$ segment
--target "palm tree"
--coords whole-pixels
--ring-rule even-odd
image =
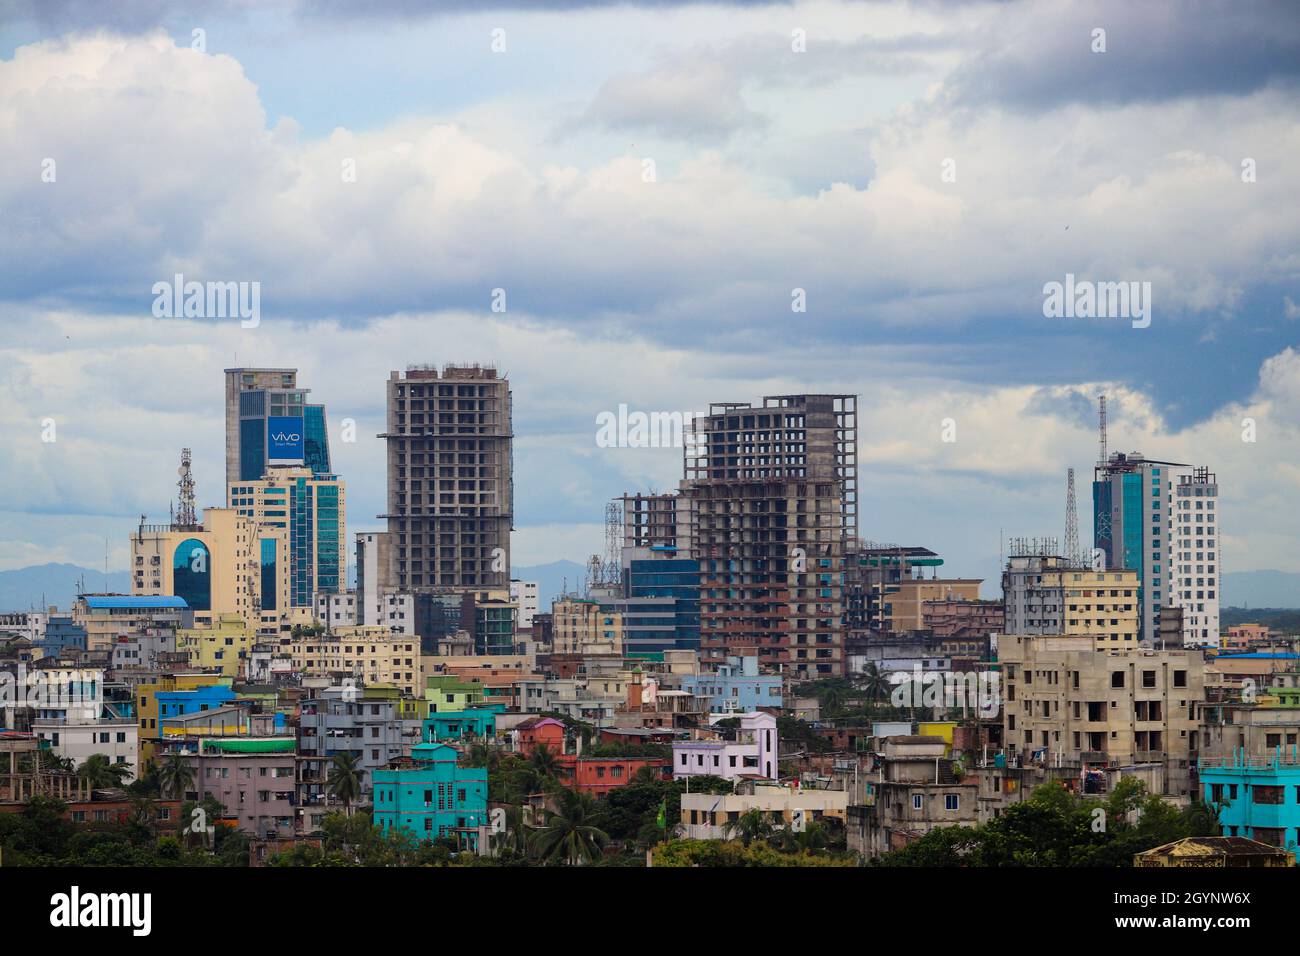
[[[739,837],[746,848],[755,840],[767,838],[771,833],[773,829],[761,811],[756,808],[743,812],[735,819],[728,822],[724,828],[724,835],[728,838]]]
[[[360,797],[362,788],[362,772],[357,765],[357,756],[350,752],[338,752],[333,758],[327,776],[327,788],[330,795],[344,802],[346,814],[350,817],[352,813],[352,803]]]
[[[157,774],[162,790],[170,795],[172,799],[182,799],[194,780],[193,770],[180,753],[172,753],[159,768]]]
[[[557,777],[560,765],[557,756],[546,744],[540,743],[532,751],[529,758],[529,762],[533,769],[542,777]]]
[[[868,661],[857,678],[858,683],[867,694],[870,700],[874,703],[887,696],[892,688],[887,677],[879,668],[876,662]]]
[[[528,858],[531,848],[532,830],[524,824],[523,806],[511,806],[506,808],[506,830],[502,837],[501,849],[510,850],[522,858]]]
[[[595,811],[595,803],[589,794],[580,794],[568,789],[560,791],[559,810],[547,811],[545,824],[534,836],[534,846],[540,859],[547,863],[562,859],[573,865],[578,865],[595,859],[610,839],[605,832],[588,823]]]
[[[131,769],[128,765],[112,763],[106,754],[93,754],[76,770],[78,777],[92,789],[99,789],[117,787],[122,785],[126,777],[130,775]]]
[[[842,710],[846,700],[846,696],[841,688],[837,686],[832,686],[825,689],[821,696],[821,707],[824,712],[823,716],[829,717]]]
[[[464,767],[486,768],[490,771],[495,770],[500,764],[500,748],[485,740],[476,739],[469,744],[462,757]]]

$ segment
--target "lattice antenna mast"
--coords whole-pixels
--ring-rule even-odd
[[[1072,466],[1068,471],[1066,514],[1066,526],[1064,556],[1071,566],[1081,566],[1081,559],[1076,499],[1075,470]]]
[[[603,583],[607,585],[617,585],[621,579],[621,560],[623,537],[623,511],[620,505],[611,500],[605,506],[605,547]]]
[[[197,524],[194,489],[195,485],[191,471],[192,453],[190,448],[183,448],[181,454],[181,463],[178,469],[179,480],[177,484],[179,489],[178,510],[176,517],[176,524],[186,527],[192,527]]]
[[[1106,467],[1108,460],[1107,417],[1107,401],[1104,393],[1099,398],[1099,466]]]
[[[1099,460],[1096,478],[1103,480],[1108,480],[1107,413],[1105,393],[1099,395]],[[1112,523],[1109,508],[1101,506],[1102,500],[1094,499],[1097,506],[1094,518],[1096,537],[1093,547],[1100,547],[1102,541],[1110,541],[1112,533]]]

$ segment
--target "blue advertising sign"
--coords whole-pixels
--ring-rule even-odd
[[[290,462],[301,462],[304,457],[304,419],[300,417],[269,417],[267,421],[268,451],[268,461]]]

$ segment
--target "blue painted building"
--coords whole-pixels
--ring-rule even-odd
[[[496,737],[496,720],[498,715],[504,711],[504,706],[500,704],[492,704],[465,710],[436,712],[424,721],[422,739],[429,744],[450,740],[460,740],[470,736],[489,739]]]
[[[49,657],[59,657],[63,648],[71,648],[82,651],[87,650],[87,628],[73,622],[72,616],[50,616],[47,621],[44,638],[40,645],[42,652]]]
[[[231,704],[237,697],[231,688],[223,685],[211,685],[183,691],[161,691],[156,693],[159,720],[203,712]]]
[[[487,788],[487,769],[459,767],[457,750],[447,744],[425,743],[413,747],[409,766],[374,771],[374,823],[385,833],[394,828],[404,829],[420,840],[434,840],[440,837],[451,837],[470,849],[477,845],[477,828],[488,824]]]
[[[1268,757],[1249,756],[1239,750],[1224,758],[1203,758],[1198,762],[1199,776],[1203,799],[1209,806],[1219,806],[1219,820],[1224,836],[1241,836],[1290,850],[1295,855],[1300,844],[1300,752],[1293,746],[1284,748],[1279,747]]]
[[[751,712],[760,708],[780,708],[782,704],[782,678],[778,675],[759,675],[758,658],[754,656],[731,657],[713,673],[704,673],[684,676],[681,680],[681,689],[697,696],[709,698],[710,712]]]

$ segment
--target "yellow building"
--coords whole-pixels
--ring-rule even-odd
[[[208,508],[201,525],[142,525],[131,537],[132,595],[174,595],[187,601],[197,627],[211,627],[220,614],[237,614],[251,627],[279,629],[278,608],[288,606],[290,564],[287,531],[281,528],[260,528],[254,519],[227,508]],[[275,584],[274,592],[263,588],[263,582]]]
[[[1119,648],[1129,649],[1138,647],[1139,632],[1138,571],[1129,569],[1099,571],[1065,568],[1043,572],[1044,587],[1061,590],[1062,598],[1064,636],[1092,638],[1097,649],[1104,650]]]
[[[956,721],[922,721],[917,724],[917,736],[942,738],[945,745],[944,757],[951,756],[954,735],[957,725]]]
[[[924,624],[925,603],[929,601],[957,600],[962,601],[978,601],[982,579],[918,579],[905,579],[888,585],[885,600],[889,607],[887,616],[891,630],[898,632],[923,629]]]
[[[197,673],[161,675],[156,681],[136,685],[135,691],[138,731],[140,770],[141,776],[151,763],[159,740],[162,735],[156,694],[160,692],[186,691],[214,685],[230,686],[232,680],[222,675]]]
[[[242,616],[235,614],[221,614],[211,628],[194,628],[178,630],[176,641],[177,651],[188,653],[190,666],[199,670],[216,671],[230,678],[245,676],[247,658],[257,638],[253,629],[249,627]]]
[[[623,653],[623,621],[621,613],[602,610],[599,602],[579,599],[567,599],[553,602],[553,654],[602,654],[617,655]]]
[[[359,685],[392,684],[401,688],[403,693],[412,696],[422,693],[420,647],[418,638],[397,633],[382,625],[362,625],[335,628],[331,633],[314,636],[305,635],[291,639],[289,650],[295,668],[308,677],[343,677],[355,679]]]

